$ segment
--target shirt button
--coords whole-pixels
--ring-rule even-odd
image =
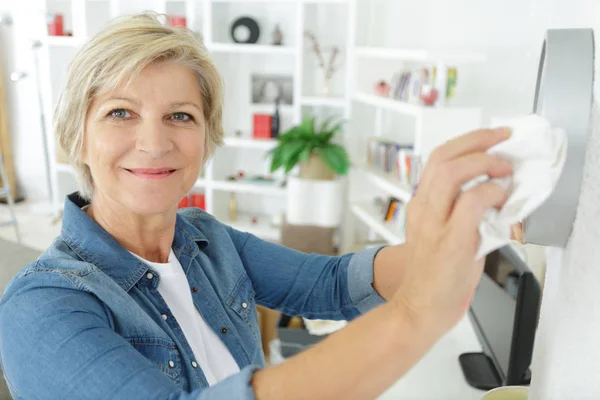
[[[197,368],[198,364],[194,361],[192,361],[191,364],[193,368]]]
[[[165,320],[167,320],[168,316],[166,314],[162,314],[162,318]]]
[[[198,288],[196,287],[192,287],[192,292],[194,293],[198,293]]]
[[[149,280],[153,279],[153,275],[154,276],[151,272],[148,272],[146,275],[147,279],[149,279]]]
[[[247,309],[248,305],[246,302],[243,302],[242,304],[242,308]]]
[[[175,367],[175,363],[171,360],[169,360],[168,364],[170,365],[168,366],[172,368]]]
[[[222,334],[226,334],[228,332],[227,328],[224,328],[224,326],[221,330]]]

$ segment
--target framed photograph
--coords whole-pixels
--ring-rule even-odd
[[[293,80],[292,76],[278,75],[254,74],[251,77],[252,100],[251,98],[252,104],[274,104],[277,98],[280,98],[280,104],[293,105]]]

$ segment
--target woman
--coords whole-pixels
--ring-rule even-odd
[[[408,210],[407,243],[335,257],[300,253],[232,229],[197,208],[177,211],[178,202],[192,187],[204,163],[222,141],[222,90],[217,70],[200,43],[187,32],[162,26],[152,13],[114,21],[82,48],[72,63],[56,111],[56,134],[63,149],[69,154],[79,178],[80,191],[65,199],[62,233],[39,260],[23,269],[10,283],[0,304],[0,355],[8,385],[15,399],[49,398],[66,399],[332,399],[373,399],[401,377],[464,315],[482,272],[482,261],[473,261],[479,238],[477,227],[486,208],[502,206],[507,194],[491,182],[461,194],[461,184],[484,173],[496,178],[512,173],[509,162],[486,154],[484,150],[509,137],[507,130],[471,132],[446,144],[433,153]],[[315,318],[354,320],[347,327],[281,365],[265,368],[255,307],[259,304],[289,314]]]

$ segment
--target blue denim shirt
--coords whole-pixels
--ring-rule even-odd
[[[22,270],[11,280],[0,303],[0,359],[9,388],[14,399],[254,399],[250,383],[253,372],[264,365],[256,308],[257,304],[289,314],[322,319],[352,319],[382,303],[383,299],[372,288],[374,258],[377,248],[337,257],[303,253],[261,240],[250,234],[241,232],[221,223],[200,209],[179,210],[172,247],[186,274],[194,302],[209,325],[221,338],[240,367],[240,372],[209,388],[201,366],[193,367],[194,355],[180,327],[157,289],[160,278],[158,273],[132,255],[81,210],[84,202],[74,193],[65,202],[62,232],[47,251],[35,262]]]

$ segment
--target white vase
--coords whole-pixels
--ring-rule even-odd
[[[320,180],[304,179],[296,177],[289,177],[287,184],[287,196],[286,219],[287,223],[295,225],[307,225],[325,227],[336,227],[341,225],[344,195],[344,187],[342,179],[330,180]]]
[[[324,97],[328,97],[331,96],[332,87],[332,77],[326,77],[322,70],[320,73],[321,78],[320,91],[320,95]]]

